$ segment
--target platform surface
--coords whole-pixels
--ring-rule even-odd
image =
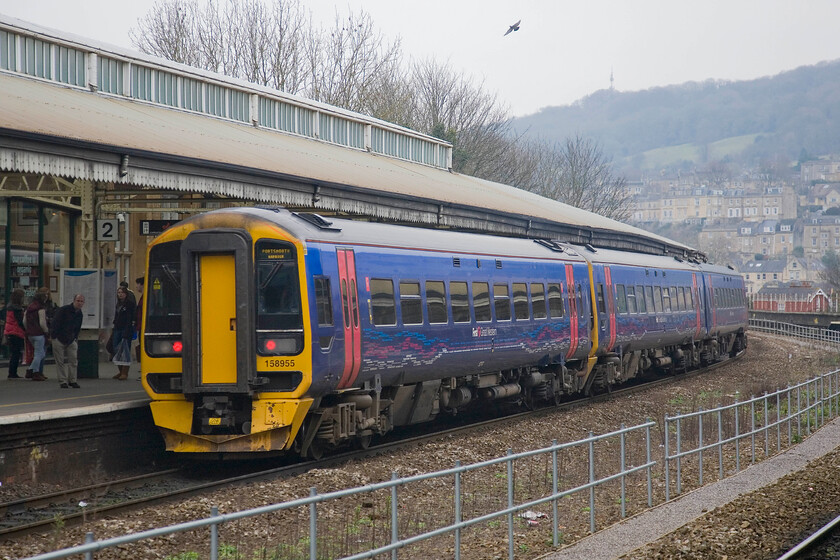
[[[107,362],[99,363],[99,378],[78,378],[79,389],[70,388],[64,389],[59,384],[55,364],[45,364],[44,374],[48,379],[44,381],[33,381],[29,379],[8,379],[8,367],[3,367],[0,371],[0,426],[5,425],[109,412],[122,409],[148,406],[150,399],[144,390],[140,381],[139,365],[132,364],[128,379],[123,381],[111,379],[117,372],[116,366]],[[18,374],[24,376],[25,367],[20,367]]]

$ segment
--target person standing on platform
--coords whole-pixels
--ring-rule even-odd
[[[43,375],[43,370],[47,339],[49,330],[48,329],[46,314],[46,303],[48,299],[49,292],[42,288],[37,291],[32,301],[27,308],[24,319],[25,332],[34,349],[34,353],[32,362],[30,366],[33,381],[43,381],[47,378]]]
[[[136,288],[140,298],[137,301],[135,316],[135,330],[137,334],[137,345],[135,350],[136,359],[139,365],[141,358],[141,348],[143,301],[144,295],[144,284],[145,280],[143,276],[136,278]]]
[[[5,325],[3,333],[8,341],[8,345],[10,350],[8,379],[12,379],[21,378],[17,373],[18,367],[21,361],[26,336],[24,328],[24,312],[23,305],[24,291],[19,288],[12,291],[9,304],[6,307]]]
[[[132,304],[136,306],[136,302],[137,302],[135,294],[129,289],[129,286],[127,281],[121,281],[119,285],[120,287],[125,289],[128,295],[128,297]]]
[[[85,302],[85,297],[81,294],[76,294],[72,302],[59,308],[53,318],[51,332],[53,352],[58,372],[58,378],[61,388],[80,388],[77,382],[78,356],[78,345],[77,341],[81,328],[83,319],[82,308]]]
[[[120,380],[126,380],[128,376],[128,371],[131,364],[131,343],[134,333],[135,304],[133,300],[129,298],[127,288],[120,286],[117,291],[117,303],[113,327],[112,336],[114,355],[112,361],[118,368],[118,374],[112,378]]]

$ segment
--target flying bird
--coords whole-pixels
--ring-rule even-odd
[[[518,31],[520,27],[521,20],[520,20],[515,23],[515,24],[511,25],[504,35],[505,36],[511,33],[511,32]]]

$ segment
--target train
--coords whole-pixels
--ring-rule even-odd
[[[151,412],[170,452],[221,458],[290,453],[313,459],[345,446],[365,447],[391,430],[494,404],[550,405],[572,396],[602,392],[630,380],[656,374],[675,374],[736,356],[747,348],[747,304],[743,278],[731,269],[673,255],[656,255],[541,239],[518,238],[342,219],[267,207],[243,207],[210,211],[175,224],[148,245],[141,343],[142,384],[151,398]]]

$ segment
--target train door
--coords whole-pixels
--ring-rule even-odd
[[[703,310],[701,290],[699,288],[697,278],[697,274],[693,272],[692,275],[692,280],[691,295],[696,315],[695,339],[697,340],[701,339],[703,328],[702,308]]]
[[[616,339],[615,289],[612,280],[610,266],[603,266],[603,285],[599,281],[598,286],[601,290],[599,297],[604,297],[606,316],[599,316],[599,336],[600,346],[607,351],[611,351]],[[599,314],[602,309],[599,308]]]
[[[575,354],[577,350],[579,341],[579,326],[580,316],[577,304],[575,287],[574,270],[572,264],[565,264],[566,274],[566,279],[570,324],[570,341],[569,350],[566,358],[571,359]]]
[[[183,387],[186,394],[197,391],[239,393],[247,392],[254,375],[255,347],[253,331],[254,304],[252,300],[253,262],[251,255],[251,238],[247,232],[238,230],[198,231],[191,233],[183,243],[181,249],[182,272],[184,279],[181,290],[182,299],[184,343],[183,366]]]
[[[359,304],[354,251],[350,249],[336,249],[338,266],[344,337],[344,363],[343,372],[338,385],[339,389],[346,388],[352,386],[358,376],[361,365],[361,340],[359,318]]]

